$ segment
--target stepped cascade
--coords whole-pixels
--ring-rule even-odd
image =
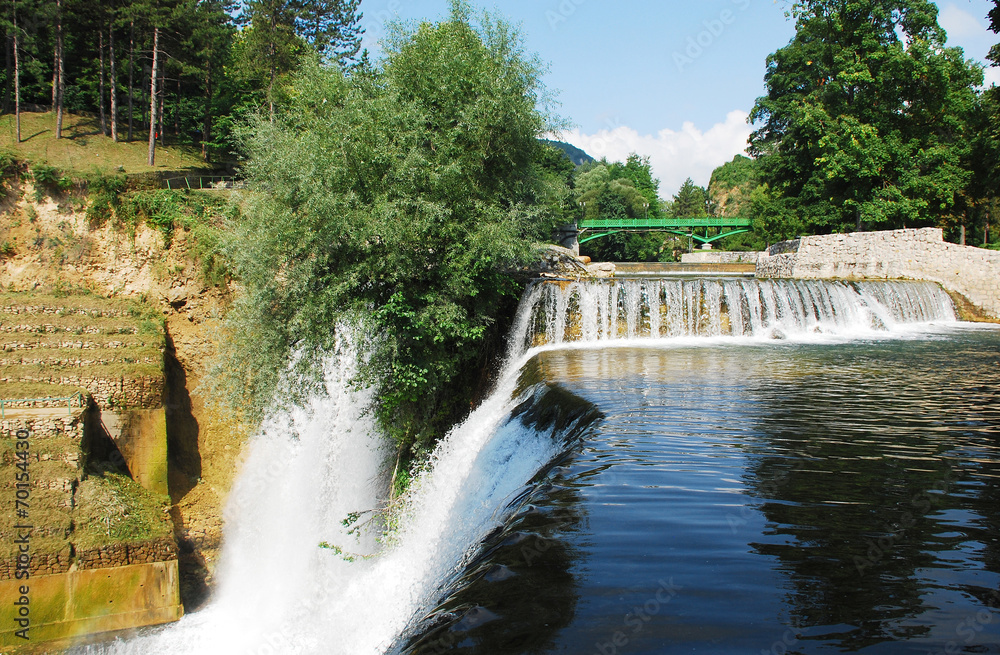
[[[629,280],[535,283],[526,293],[513,335],[515,348],[581,342],[701,336],[765,337],[774,338],[812,333],[852,333],[860,331],[886,331],[899,324],[956,320],[952,300],[938,285],[926,282],[836,282],[812,280],[759,280],[734,278],[706,279],[633,279]]]
[[[785,413],[814,411],[806,402],[784,409],[781,400],[799,389],[798,366],[816,374],[826,360],[845,390],[861,371],[877,395],[885,375],[906,376],[906,366],[855,365],[858,351],[903,358],[912,347],[923,347],[929,362],[939,348],[926,334],[964,334],[949,296],[933,283],[911,282],[762,281],[734,278],[683,279],[641,278],[611,281],[535,282],[526,291],[510,334],[510,351],[494,392],[440,443],[416,478],[389,531],[379,513],[359,531],[348,530],[343,518],[381,506],[393,455],[367,411],[373,391],[354,388],[361,332],[340,329],[341,345],[329,358],[325,390],[302,407],[278,411],[249,445],[242,474],[230,497],[219,586],[212,604],[171,627],[81,651],[120,654],[217,652],[399,654],[446,652],[473,634],[482,654],[526,626],[543,653],[553,639],[569,640],[571,652],[590,652],[609,638],[599,628],[602,621],[622,622],[623,610],[613,601],[620,595],[587,588],[588,578],[575,578],[575,565],[615,571],[617,549],[648,539],[676,539],[679,553],[692,546],[685,539],[709,539],[692,551],[722,547],[721,562],[738,552],[752,559],[749,541],[764,539],[749,527],[732,530],[730,525],[754,525],[758,491],[743,474],[751,448],[765,448],[773,432],[785,440]],[[714,577],[684,577],[687,564],[667,558],[658,590],[633,579],[633,602],[688,593],[676,603],[691,603],[700,585],[716,594]],[[650,508],[623,547],[610,531],[588,533],[587,523]],[[769,558],[753,592],[777,607]],[[839,403],[852,394],[828,391],[820,378],[804,395]],[[882,459],[864,452],[864,475],[880,480]],[[905,428],[906,408],[872,434]],[[654,534],[641,532],[651,519],[677,522]],[[711,604],[690,620],[725,616]],[[804,344],[790,349],[767,346],[777,337]],[[774,626],[766,627],[739,639],[765,640]],[[806,414],[789,434],[798,434],[813,424]],[[607,552],[586,545],[608,536]],[[830,507],[855,507],[838,496]],[[714,524],[702,521],[704,511],[717,514]],[[637,460],[636,442],[651,459]],[[963,412],[960,429],[967,432],[970,418]],[[856,447],[873,449],[870,439],[861,439]],[[837,435],[823,433],[817,443],[824,444]],[[649,348],[605,348],[655,344]],[[774,377],[774,366],[790,374]]]

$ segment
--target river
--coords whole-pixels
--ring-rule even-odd
[[[363,408],[367,399],[346,385],[353,369],[350,338],[330,363],[328,394],[304,408],[273,418],[253,443],[230,506],[220,588],[210,606],[178,624],[91,650],[126,652],[501,654],[832,653],[1000,653],[1000,330],[956,322],[948,297],[934,285],[914,283],[763,282],[727,279],[538,284],[528,290],[513,334],[511,360],[496,393],[442,443],[386,538],[378,519],[354,534],[340,520],[377,502],[386,455]]]

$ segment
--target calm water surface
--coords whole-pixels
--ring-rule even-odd
[[[525,375],[547,381],[594,406],[605,415],[517,502],[519,509],[503,530],[497,532],[405,653],[570,653],[582,655],[689,653],[1000,653],[1000,330],[961,327],[892,340],[843,343],[691,346],[557,350],[540,354],[526,368]]]

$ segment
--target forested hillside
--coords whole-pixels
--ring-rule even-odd
[[[157,143],[183,143],[200,145],[203,159],[228,160],[234,155],[233,127],[242,115],[263,108],[273,113],[280,98],[282,80],[306,58],[313,54],[334,65],[349,67],[362,63],[359,0],[248,0],[239,4],[231,0],[10,0],[0,5],[0,23],[6,34],[5,65],[0,71],[0,108],[5,114],[26,110],[52,110],[55,138],[63,137],[65,113],[95,115],[101,131],[116,141],[147,140],[151,166]]]

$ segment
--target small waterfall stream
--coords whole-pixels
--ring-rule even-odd
[[[510,357],[494,393],[439,444],[426,469],[418,477],[391,537],[383,538],[379,521],[355,536],[341,522],[352,512],[370,510],[384,497],[389,453],[368,412],[371,391],[355,391],[350,382],[357,368],[357,353],[348,334],[328,361],[327,390],[308,404],[271,418],[249,445],[242,473],[230,496],[219,588],[208,608],[136,638],[85,648],[84,652],[144,654],[239,653],[309,653],[371,655],[395,651],[410,627],[425,618],[486,536],[502,524],[535,476],[570,447],[572,441],[595,417],[583,410],[553,421],[544,383],[525,388],[518,377],[534,346],[617,340],[707,336],[766,337],[805,333],[891,330],[900,323],[956,320],[951,300],[938,286],[926,283],[853,283],[806,281],[763,281],[735,279],[661,279],[533,284],[525,295],[512,330]],[[320,546],[321,541],[337,545],[354,558]]]
[[[863,332],[888,331],[901,324],[955,321],[955,311],[951,299],[938,285],[927,282],[836,282],[812,280],[763,280],[732,278],[707,278],[703,279],[633,279],[592,282],[542,282],[534,284],[525,295],[512,339],[516,347],[526,349],[534,346],[618,340],[721,336],[778,338],[813,333],[852,335]]]

